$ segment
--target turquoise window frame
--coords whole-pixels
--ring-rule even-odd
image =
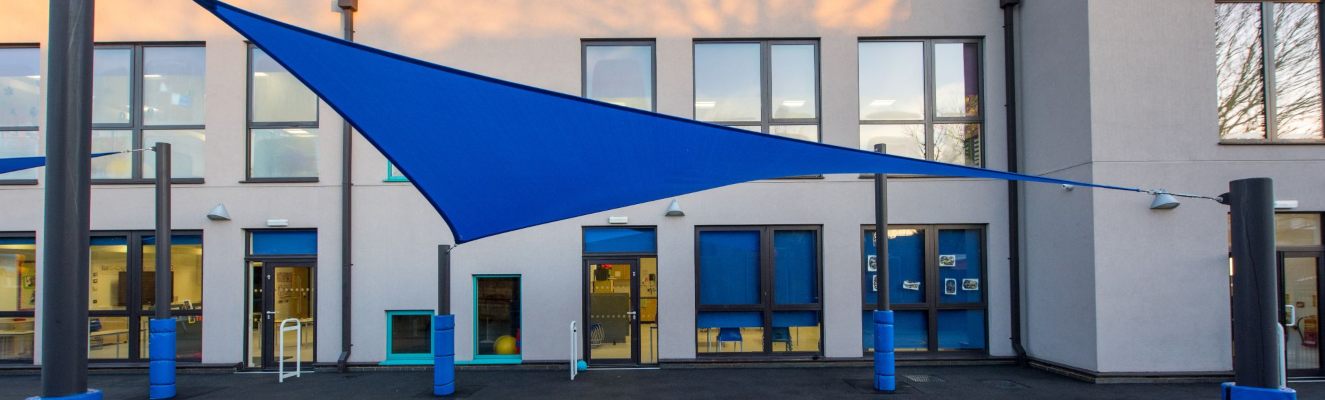
[[[386,313],[386,359],[379,363],[379,365],[433,365],[433,354],[432,331],[431,327],[434,310],[388,310]],[[397,354],[392,352],[393,344],[392,340],[393,332],[392,317],[400,315],[420,315],[427,316],[429,320],[429,336],[430,348],[428,353],[413,353]]]
[[[403,175],[396,174],[396,169],[392,163],[388,161],[386,164],[386,176],[383,182],[407,182],[410,180]]]
[[[523,308],[523,286],[524,280],[520,274],[486,274],[482,275],[473,275],[471,285],[472,322],[473,321],[471,332],[473,352],[473,361],[457,361],[456,365],[505,365],[522,363],[523,348],[519,354],[511,355],[478,355],[478,308],[478,283],[479,279],[502,278],[515,278],[519,281],[517,287],[521,294],[520,299],[520,325],[523,329],[525,312]]]

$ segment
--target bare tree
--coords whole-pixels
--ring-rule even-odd
[[[1277,131],[1273,136],[1283,139],[1322,138],[1322,122],[1319,30],[1315,4],[1277,4],[1273,24],[1275,40],[1271,52],[1275,74],[1275,110],[1266,110],[1265,76],[1263,69],[1264,44],[1261,39],[1262,15],[1259,4],[1219,4],[1217,8],[1216,32],[1219,134],[1222,139],[1267,139],[1265,112],[1275,112]]]

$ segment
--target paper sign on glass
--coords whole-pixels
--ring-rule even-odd
[[[979,291],[979,279],[962,279],[962,290],[967,291]]]
[[[940,267],[955,267],[956,265],[957,256],[954,254],[944,254],[939,256],[938,265]]]
[[[953,278],[945,278],[944,281],[944,295],[957,295],[957,280]]]
[[[902,284],[902,288],[905,290],[911,290],[916,291],[920,290],[920,281],[913,281],[905,280]]]
[[[872,272],[877,271],[877,256],[873,255],[869,255],[867,258],[867,271]]]

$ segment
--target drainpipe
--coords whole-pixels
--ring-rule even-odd
[[[341,193],[341,276],[342,280],[341,341],[341,351],[337,363],[337,370],[342,373],[347,372],[347,364],[352,348],[351,336],[352,318],[352,303],[351,299],[352,287],[352,222],[351,199],[352,179],[352,129],[348,121],[342,118]],[[353,41],[353,14],[357,9],[358,0],[338,0],[338,6],[341,11],[343,30],[343,38],[348,41]]]
[[[1024,364],[1027,357],[1022,342],[1021,251],[1021,215],[1020,184],[1010,179],[1007,183],[1008,209],[1009,268],[1011,332],[1010,339],[1018,364]],[[1014,10],[1020,4],[1020,0],[999,0],[1000,7],[1003,11],[1004,21],[1005,82],[1007,122],[1006,137],[1007,156],[1008,162],[1007,171],[1020,174],[1018,151],[1018,132],[1017,127],[1018,111],[1016,105],[1016,88]]]

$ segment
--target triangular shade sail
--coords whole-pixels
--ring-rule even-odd
[[[212,0],[195,0],[273,57],[342,115],[410,179],[448,223],[458,243],[548,222],[747,181],[801,175],[841,173],[896,173],[1004,179],[1136,190],[911,159],[756,133],[617,106],[495,79],[402,56],[299,28]]]
[[[44,166],[46,163],[46,157],[42,156],[34,156],[31,157],[0,158],[0,174]],[[94,158],[114,154],[118,154],[118,152],[95,153],[90,156]]]

